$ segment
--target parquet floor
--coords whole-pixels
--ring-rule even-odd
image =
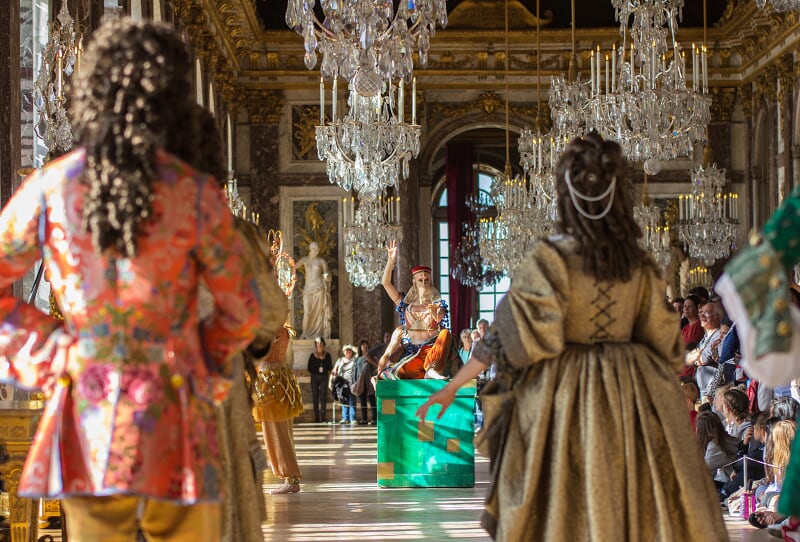
[[[490,540],[478,523],[488,479],[488,462],[480,457],[476,457],[476,486],[472,488],[440,489],[419,488],[399,489],[379,489],[376,484],[376,431],[374,426],[360,426],[316,424],[297,424],[294,430],[299,461],[303,472],[302,490],[298,494],[273,496],[267,495],[268,523],[263,526],[265,542],[305,542],[385,540],[400,541]],[[731,542],[765,542],[778,540],[740,520],[725,517]],[[269,473],[265,479],[265,492],[280,483]]]

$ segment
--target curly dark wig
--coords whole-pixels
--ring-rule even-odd
[[[108,21],[98,29],[86,51],[81,73],[76,73],[72,101],[71,115],[77,143],[86,150],[85,181],[90,187],[83,209],[82,225],[91,234],[94,247],[99,252],[112,248],[128,258],[137,254],[137,237],[140,227],[152,214],[153,183],[157,181],[155,154],[159,147],[178,155],[192,147],[191,130],[186,130],[186,123],[191,117],[190,57],[185,44],[168,26],[151,22],[137,22],[129,18]],[[184,138],[169,137],[181,127],[188,132]]]
[[[643,234],[633,216],[627,165],[617,142],[603,140],[595,131],[584,136],[573,139],[559,159],[556,168],[556,185],[559,215],[558,230],[574,237],[579,244],[584,255],[584,271],[600,280],[630,280],[633,269],[650,260],[637,241]],[[565,177],[568,170],[573,188],[585,196],[596,198],[607,191],[616,177],[616,187],[609,196],[593,201],[577,200],[583,211],[590,215],[598,215],[603,213],[613,198],[609,212],[603,218],[592,220],[580,213],[572,199]]]

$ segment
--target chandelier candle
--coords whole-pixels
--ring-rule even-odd
[[[332,96],[332,122],[335,122],[336,118],[337,102],[337,80],[335,77],[333,81]]]
[[[412,121],[411,125],[416,125],[416,84],[417,80],[415,75],[412,80]]]
[[[233,157],[232,132],[232,126],[231,119],[230,115],[227,115],[227,149],[228,167],[228,171],[233,172]]]
[[[325,98],[324,79],[322,76],[320,79],[320,121],[319,123],[321,126],[324,125],[325,107]]]

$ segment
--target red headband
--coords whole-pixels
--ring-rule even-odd
[[[414,266],[411,271],[412,275],[414,275],[420,272],[426,272],[431,273],[431,268],[426,266]]]

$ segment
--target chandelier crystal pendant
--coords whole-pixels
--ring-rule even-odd
[[[287,25],[303,36],[305,47],[304,63],[309,70],[314,69],[317,63],[317,50],[322,54],[321,73],[326,80],[340,76],[349,81],[354,77],[359,70],[373,73],[386,80],[402,78],[408,81],[413,71],[413,53],[418,52],[420,65],[426,68],[430,39],[434,36],[437,23],[443,28],[447,26],[447,9],[445,0],[410,0],[400,1],[395,11],[393,2],[374,0],[349,1],[331,0],[320,0],[322,22],[315,11],[316,0],[288,0],[285,18]]]
[[[690,258],[700,261],[710,267],[716,260],[728,257],[734,244],[739,220],[738,211],[738,194],[723,191],[726,184],[725,170],[717,169],[714,164],[699,167],[691,172],[691,193],[679,195],[679,238],[684,245]]]
[[[354,190],[367,199],[375,199],[388,187],[397,186],[399,181],[408,177],[410,168],[410,160],[418,156],[420,149],[420,126],[416,124],[416,79],[412,84],[412,123],[404,122],[404,83],[399,79],[397,86],[365,72],[360,72],[349,85],[348,112],[343,118],[336,118],[337,83],[334,79],[332,116],[330,122],[326,122],[324,110],[324,81],[320,82],[321,102],[320,125],[316,127],[316,140],[319,159],[327,161],[326,168],[330,182],[338,185],[347,191]],[[360,93],[357,88],[368,89]],[[368,84],[361,79],[369,80]]]
[[[800,0],[769,0],[769,4],[773,10],[780,12],[789,11],[800,11]],[[767,4],[767,0],[756,0],[757,7],[762,10]]]
[[[671,261],[670,237],[670,230],[669,225],[663,222],[661,209],[650,200],[647,185],[647,174],[645,174],[642,202],[633,208],[634,219],[641,228],[643,235],[639,243],[642,248],[651,255],[659,267],[665,272]]]
[[[388,242],[392,240],[402,241],[402,230],[399,219],[400,203],[400,196],[390,196],[366,197],[359,195],[357,208],[354,197],[343,199],[343,238],[345,254],[344,261],[351,283],[357,287],[363,287],[370,291],[380,284],[388,257],[386,247]]]
[[[684,0],[612,0],[620,26],[622,41],[618,48],[616,42],[608,54],[601,54],[600,45],[590,57],[590,98],[586,111],[587,129],[595,128],[604,138],[616,140],[629,160],[645,162],[645,171],[652,175],[660,171],[660,162],[692,153],[694,143],[702,139],[704,129],[710,119],[711,98],[708,94],[707,51],[705,45],[692,48],[692,79],[688,81],[685,54],[676,39],[678,17]]]
[[[38,76],[33,87],[33,103],[39,115],[34,130],[52,155],[61,155],[73,146],[73,134],[72,127],[67,115],[66,98],[64,94],[65,78],[70,79],[75,71],[80,71],[82,52],[82,37],[75,32],[75,22],[68,9],[67,2],[63,1],[55,21],[50,25],[47,45],[43,52]]]

